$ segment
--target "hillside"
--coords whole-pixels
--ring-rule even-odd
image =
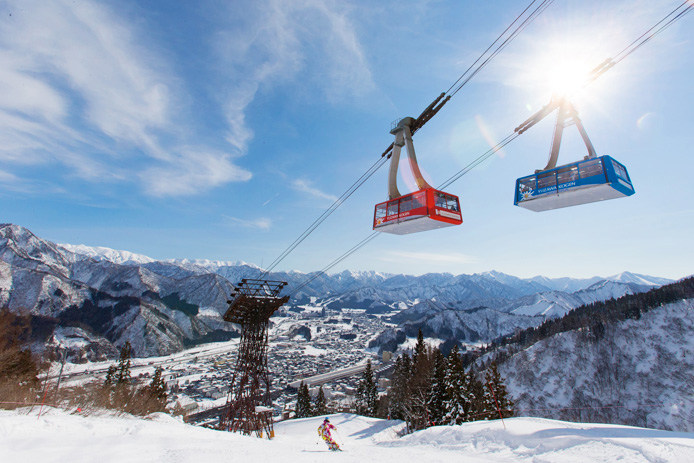
[[[592,325],[560,332],[533,343],[519,352],[516,344],[507,345],[494,352],[494,356],[505,358],[504,352],[517,352],[498,365],[521,414],[576,421],[620,423],[663,429],[694,431],[694,399],[691,394],[691,386],[694,375],[694,340],[691,335],[694,330],[694,299],[690,298],[661,305],[648,293],[641,299],[652,299],[653,309],[630,313],[629,318],[619,321],[603,322],[593,318],[588,321]],[[632,307],[636,298],[625,298],[624,306]],[[664,287],[658,292],[665,292],[670,287]],[[619,299],[612,304],[620,307]],[[521,332],[516,338],[525,338]],[[604,318],[612,317],[608,311]]]
[[[281,422],[275,426],[276,438],[270,441],[186,425],[168,415],[156,414],[144,420],[127,417],[97,416],[87,417],[47,408],[38,420],[38,409],[27,414],[0,410],[0,446],[4,461],[26,461],[90,463],[97,459],[105,463],[126,461],[131,463],[164,461],[184,463],[204,461],[208,463],[238,461],[305,463],[332,461],[399,463],[410,461],[453,463],[465,462],[528,463],[542,461],[557,463],[610,462],[618,461],[641,462],[685,462],[694,459],[694,434],[669,432],[613,425],[569,423],[535,418],[523,418],[471,423],[458,426],[433,427],[401,438],[396,437],[402,424],[349,414],[331,415],[331,422],[338,427],[337,440],[343,444],[344,452],[330,453],[315,433],[322,417]]]

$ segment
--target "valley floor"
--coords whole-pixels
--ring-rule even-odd
[[[84,416],[46,407],[40,417],[35,410],[0,411],[0,461],[12,462],[27,461],[84,463],[136,462],[206,462],[259,462],[305,463],[330,461],[353,462],[374,461],[379,463],[424,462],[555,462],[559,463],[592,462],[641,462],[656,463],[694,461],[694,433],[678,433],[614,425],[572,423],[536,418],[522,418],[470,423],[460,426],[435,427],[399,438],[402,423],[345,414],[331,415],[331,422],[339,429],[336,438],[345,451],[331,454],[315,432],[323,417],[287,421],[275,424],[276,437],[272,440],[249,437],[187,425],[169,415],[155,414],[143,419],[126,416]]]

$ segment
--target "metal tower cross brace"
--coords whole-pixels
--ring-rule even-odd
[[[287,282],[243,279],[231,295],[234,299],[228,301],[229,306],[223,320],[241,325],[241,337],[236,367],[231,380],[229,393],[225,410],[220,418],[220,428],[233,432],[239,432],[248,435],[254,432],[261,438],[264,432],[268,439],[274,437],[270,390],[270,383],[267,359],[269,318],[278,309],[289,300],[289,296],[280,297],[280,292]]]

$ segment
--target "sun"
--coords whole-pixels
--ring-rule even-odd
[[[543,41],[537,41],[529,42],[522,59],[517,59],[524,64],[515,75],[518,85],[546,96],[559,96],[571,98],[580,96],[591,81],[591,72],[610,56],[606,51],[610,44],[610,40],[598,41],[599,34],[592,34],[586,33],[571,38],[561,35],[554,35]]]
[[[568,97],[574,94],[583,88],[589,81],[589,72],[596,63],[589,63],[574,57],[565,57],[558,59],[553,59],[548,61],[547,72],[544,79],[546,82],[546,88],[554,95]]]
[[[590,83],[590,72],[605,59],[604,54],[596,50],[594,45],[581,40],[554,40],[536,56],[536,75],[538,79],[538,83],[553,95],[569,97],[577,93]]]

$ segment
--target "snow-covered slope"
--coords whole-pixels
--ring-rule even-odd
[[[552,291],[539,293],[518,299],[504,307],[500,308],[500,310],[520,315],[535,316],[542,316],[546,318],[553,318],[560,317],[577,307],[595,302],[618,298],[629,294],[633,294],[651,289],[654,285],[640,285],[630,282],[617,282],[610,280],[601,280],[588,287],[572,293],[561,291]]]
[[[53,462],[90,463],[94,461],[140,463],[162,462],[191,463],[244,462],[323,463],[327,461],[396,463],[411,462],[529,463],[542,462],[566,463],[603,462],[686,462],[694,460],[694,433],[678,433],[612,425],[570,423],[534,418],[518,418],[470,423],[459,426],[434,427],[399,438],[398,431],[403,427],[399,423],[347,414],[331,415],[331,422],[337,427],[336,440],[342,444],[343,452],[330,453],[324,443],[319,441],[316,431],[322,417],[280,422],[275,427],[275,438],[270,440],[193,427],[167,415],[155,414],[143,419],[128,417],[95,416],[87,417],[47,408],[38,420],[38,407],[30,412],[0,411],[0,454],[6,462]]]
[[[694,375],[694,298],[654,308],[635,320],[628,320],[606,326],[605,333],[593,334],[585,330],[565,332],[539,342],[500,364],[500,372],[506,377],[508,389],[516,401],[517,408],[531,414],[554,418],[577,420],[632,424],[657,428],[694,431],[694,397],[691,392]]]

